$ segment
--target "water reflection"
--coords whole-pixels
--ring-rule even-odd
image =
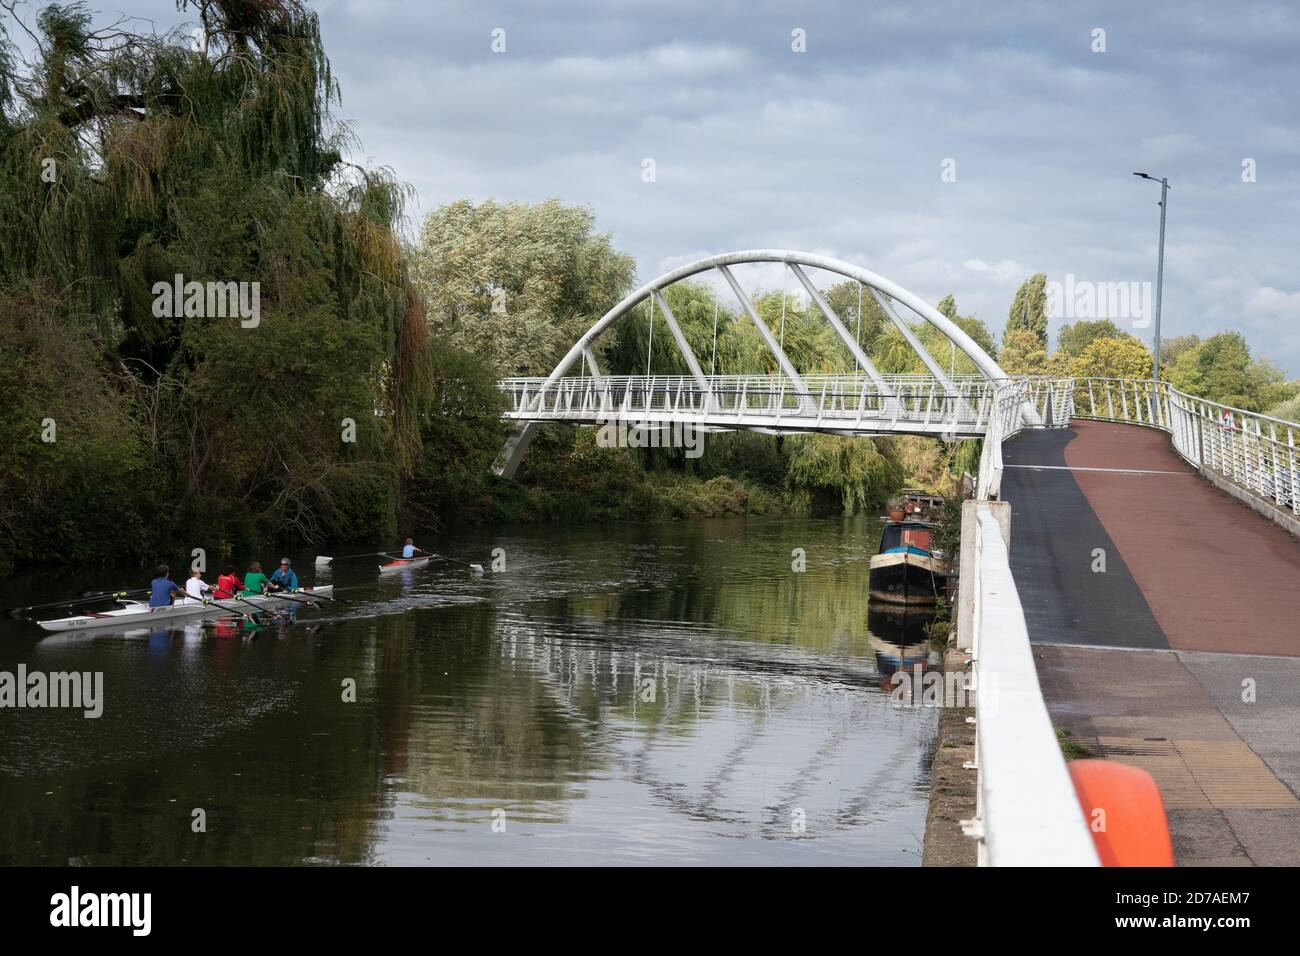
[[[334,582],[352,603],[259,629],[235,618],[190,623],[178,630],[36,641],[5,626],[0,661],[25,660],[31,668],[104,670],[107,704],[99,721],[74,720],[62,712],[0,712],[0,863],[372,863],[918,863],[934,712],[891,707],[880,680],[915,652],[917,625],[864,614],[867,566],[878,532],[866,522],[727,521],[579,532],[548,529],[458,542],[467,557],[505,546],[509,571],[479,578],[443,566],[383,576],[355,566],[334,568]],[[189,832],[193,807],[207,811],[209,834]],[[808,571],[790,572],[790,548],[807,549]]]

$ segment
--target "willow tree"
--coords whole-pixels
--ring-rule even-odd
[[[177,502],[146,516],[156,538],[226,540],[231,529],[304,535],[372,533],[391,525],[396,489],[419,455],[418,411],[427,383],[424,304],[408,279],[405,255],[395,233],[406,195],[389,172],[363,170],[344,161],[349,135],[331,114],[339,93],[322,46],[317,18],[296,0],[180,0],[178,8],[199,18],[195,32],[137,32],[129,20],[97,28],[83,4],[47,6],[26,30],[34,53],[23,60],[7,42],[0,64],[0,217],[0,284],[10,295],[25,295],[68,340],[90,347],[81,371],[128,410],[112,427],[140,440],[156,498]],[[192,310],[160,291],[180,277],[185,282],[235,284],[257,305],[257,316],[213,316],[211,293]],[[21,332],[10,312],[0,316],[0,346],[21,353]],[[38,395],[54,393],[60,381],[33,372],[24,385]],[[38,467],[48,451],[33,446],[25,452]],[[131,485],[112,490],[129,499]]]

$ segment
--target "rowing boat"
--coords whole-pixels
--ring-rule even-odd
[[[328,585],[310,589],[298,589],[283,596],[278,594],[256,595],[234,599],[203,599],[183,598],[170,605],[151,609],[145,601],[120,601],[121,607],[112,610],[37,622],[43,630],[55,632],[87,630],[104,627],[119,627],[141,624],[151,625],[174,619],[239,613],[248,614],[250,604],[259,609],[270,608],[282,610],[289,606],[310,603],[314,606],[332,595],[333,585]]]
[[[410,570],[426,566],[430,562],[431,558],[427,556],[409,559],[397,559],[385,564],[379,566],[379,572],[382,574],[402,570]]]

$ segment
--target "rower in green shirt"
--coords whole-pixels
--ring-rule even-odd
[[[268,577],[262,572],[259,561],[252,561],[244,577],[243,588],[239,596],[243,597],[253,595],[265,594],[270,584]]]

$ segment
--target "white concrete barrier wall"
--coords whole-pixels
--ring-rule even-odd
[[[976,694],[976,758],[978,777],[977,815],[968,831],[980,840],[979,864],[990,866],[1100,866],[1093,840],[1066,766],[1040,689],[1025,619],[1011,571],[1006,533],[1010,526],[1008,502],[967,501],[973,520],[963,521],[964,530],[973,524],[975,542],[963,542],[962,594],[959,613],[974,633],[964,635],[959,621],[959,641],[972,652]]]

